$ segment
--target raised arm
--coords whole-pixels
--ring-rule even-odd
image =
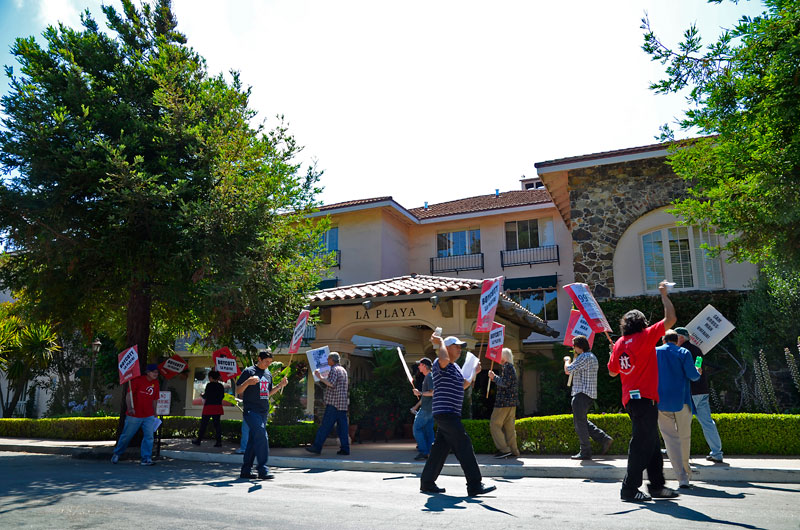
[[[664,324],[665,330],[672,328],[677,321],[677,318],[674,306],[667,294],[666,280],[663,280],[659,285],[659,289],[663,306],[664,306]]]

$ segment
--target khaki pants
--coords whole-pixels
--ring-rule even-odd
[[[688,405],[684,405],[682,410],[675,412],[669,412],[659,411],[658,420],[659,428],[663,437],[671,464],[680,485],[688,485],[691,477],[691,471],[689,464],[691,445],[691,432],[692,412]]]
[[[510,452],[516,456],[520,455],[517,445],[515,427],[515,413],[516,407],[501,407],[494,408],[490,420],[490,431],[495,445],[500,452]]]

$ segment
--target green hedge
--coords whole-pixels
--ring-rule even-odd
[[[114,440],[119,418],[115,417],[90,418],[86,417],[72,417],[74,418],[36,419],[0,418],[0,436],[11,437],[36,438],[85,441]],[[268,434],[271,447],[295,447],[312,442],[317,427],[311,422],[303,422],[295,425],[276,425],[268,424]],[[191,438],[197,435],[200,417],[182,416],[165,416],[161,428],[162,438]],[[241,420],[222,420],[223,439],[239,442],[241,432]]]
[[[723,443],[725,455],[769,454],[774,455],[800,455],[800,415],[758,414],[713,414]],[[14,437],[77,440],[113,440],[118,421],[116,417],[100,418],[16,419],[0,419],[0,437]],[[523,418],[515,421],[519,448],[523,453],[561,455],[578,453],[579,443],[573,427],[572,415],[563,415]],[[317,426],[309,421],[293,425],[267,425],[271,447],[296,447],[312,442]],[[632,426],[627,414],[588,415],[590,420],[614,438],[611,453],[626,454]],[[196,436],[199,425],[198,417],[169,416],[164,418],[162,434],[163,438],[187,438]],[[496,451],[490,434],[488,420],[463,420],[477,453],[492,453]],[[700,426],[695,417],[692,427],[692,454],[704,454],[709,452]],[[223,437],[230,441],[239,441],[242,423],[238,420],[222,420]]]

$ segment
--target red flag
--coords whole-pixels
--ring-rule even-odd
[[[592,330],[599,333],[611,331],[611,328],[599,305],[589,290],[587,285],[582,283],[574,283],[562,286],[581,313],[589,324]]]
[[[138,349],[138,345],[135,345],[118,354],[118,367],[121,385],[135,377],[140,376],[140,371]]]
[[[289,348],[288,353],[292,355],[298,352],[304,334],[307,326],[308,319],[310,315],[310,310],[302,310],[296,322],[296,325],[294,329],[292,339]]]
[[[587,337],[590,347],[592,347],[595,333],[589,324],[583,316],[578,310],[572,309],[565,334],[565,338],[563,344],[572,348],[572,341],[575,336],[582,335]]]
[[[238,376],[241,372],[235,357],[230,351],[228,347],[224,347],[212,353],[215,370],[220,372],[222,383]]]
[[[482,283],[478,315],[475,332],[487,332],[491,331],[494,318],[502,289],[503,276],[492,279],[485,279]]]
[[[183,358],[176,354],[174,354],[159,365],[158,369],[162,376],[168,379],[180,374],[185,370],[188,364]]]
[[[504,342],[504,334],[505,326],[493,321],[491,330],[489,333],[489,343],[485,358],[498,363],[502,363],[502,350]]]

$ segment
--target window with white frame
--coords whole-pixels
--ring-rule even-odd
[[[702,244],[713,247],[718,246],[718,238],[713,230],[702,229],[697,226],[688,227],[677,226],[652,231],[641,235],[641,244],[643,260],[645,290],[655,290],[663,279],[674,282],[677,289],[707,289],[723,287],[720,257],[712,258]]]
[[[474,228],[460,231],[448,232],[441,232],[437,233],[437,257],[442,257],[457,256],[471,254],[478,254],[481,252],[480,239],[480,228]]]
[[[555,245],[554,229],[552,216],[543,218],[508,222],[505,225],[506,249],[508,251],[541,247]]]

